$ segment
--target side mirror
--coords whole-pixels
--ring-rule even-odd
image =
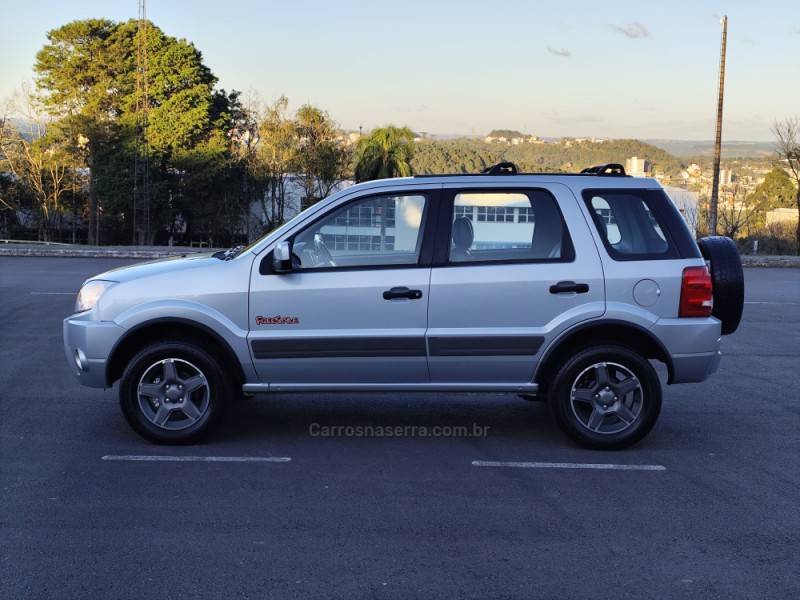
[[[273,271],[276,273],[286,273],[292,271],[291,246],[290,241],[280,241],[273,250],[272,260],[273,258]]]

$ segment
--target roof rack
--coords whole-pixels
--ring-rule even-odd
[[[478,176],[538,175],[561,176],[584,176],[588,175],[605,176],[628,177],[623,166],[617,163],[609,163],[597,165],[584,169],[579,173],[564,173],[548,172],[528,173],[520,172],[517,166],[512,162],[504,161],[488,167],[477,173],[424,174],[413,175],[417,178],[432,177]]]
[[[626,176],[625,169],[621,164],[615,163],[607,163],[590,167],[582,170],[581,174],[607,175],[622,176]]]
[[[481,171],[481,174],[496,175],[518,175],[518,168],[513,162],[505,161],[486,168]]]

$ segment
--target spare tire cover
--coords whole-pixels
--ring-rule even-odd
[[[723,236],[710,236],[700,239],[698,243],[704,258],[710,262],[710,270],[713,288],[713,309],[712,314],[722,322],[722,335],[732,334],[736,330],[740,322],[743,310],[744,298],[744,276],[740,256],[735,243],[731,238]]]

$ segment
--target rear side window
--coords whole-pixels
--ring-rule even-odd
[[[677,213],[666,194],[659,190],[629,190],[584,190],[583,196],[606,248],[612,258],[618,260],[635,260],[677,258],[683,255],[673,240],[673,232],[670,227],[682,227],[684,231],[677,232],[685,236],[689,235],[683,223],[675,223],[675,217],[672,213]],[[687,240],[681,240],[689,249],[690,255],[697,250],[691,237]]]
[[[459,192],[454,196],[449,262],[532,261],[553,262],[573,260],[574,254],[555,199],[545,190],[527,190],[523,192],[489,191]]]

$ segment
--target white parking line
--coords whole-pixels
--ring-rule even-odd
[[[193,456],[171,455],[105,455],[100,458],[105,461],[151,462],[241,462],[245,463],[258,462],[283,463],[291,461],[291,457],[283,457],[269,456],[265,457],[249,456]]]
[[[522,468],[561,469],[615,470],[665,471],[667,467],[660,465],[636,464],[614,464],[592,463],[519,462],[507,461],[472,461],[472,466],[481,467],[499,467]]]

